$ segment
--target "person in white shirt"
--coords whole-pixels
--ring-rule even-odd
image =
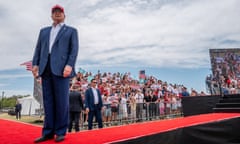
[[[142,118],[143,112],[143,106],[144,100],[144,96],[140,89],[138,89],[136,95],[135,93],[136,104],[137,102],[136,109],[136,115],[137,121],[141,121],[143,117]]]

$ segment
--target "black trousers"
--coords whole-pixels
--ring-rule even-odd
[[[80,129],[79,128],[80,113],[81,112],[74,112],[70,111],[69,114],[69,119],[68,132],[71,132],[72,131],[73,125],[74,123],[74,128],[77,133]]]
[[[21,119],[21,112],[20,111],[16,111],[16,119]]]

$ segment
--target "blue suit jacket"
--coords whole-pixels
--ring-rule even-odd
[[[72,77],[76,74],[75,71],[75,63],[77,58],[78,52],[78,47],[79,47],[77,30],[75,28],[68,26],[64,24],[57,35],[52,47],[50,60],[51,70],[53,74],[59,76],[63,76],[63,71],[65,66],[68,65],[72,67],[72,72],[70,76],[71,77]],[[39,35],[35,51],[32,62],[33,67],[34,65],[39,66],[39,75],[41,76],[43,73],[48,61],[49,49],[49,43],[51,27],[47,27],[42,29],[41,28]]]
[[[85,92],[85,99],[84,104],[85,102],[85,108],[89,108],[90,111],[94,110],[94,96],[91,88],[88,88]],[[102,98],[99,90],[97,88],[98,98],[99,100],[98,109],[101,109],[103,105],[102,100]]]

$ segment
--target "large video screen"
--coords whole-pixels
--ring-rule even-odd
[[[222,80],[221,79],[221,77],[226,78],[227,78],[238,81],[239,79],[240,81],[240,50],[239,48],[236,48],[232,49],[210,49],[210,54],[212,73],[214,78],[218,81]]]

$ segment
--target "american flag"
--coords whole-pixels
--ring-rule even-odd
[[[139,79],[145,79],[146,78],[145,71],[146,70],[140,70],[139,73]]]
[[[26,70],[31,71],[32,71],[32,61],[29,61],[25,62],[19,65],[23,66],[26,66]]]

